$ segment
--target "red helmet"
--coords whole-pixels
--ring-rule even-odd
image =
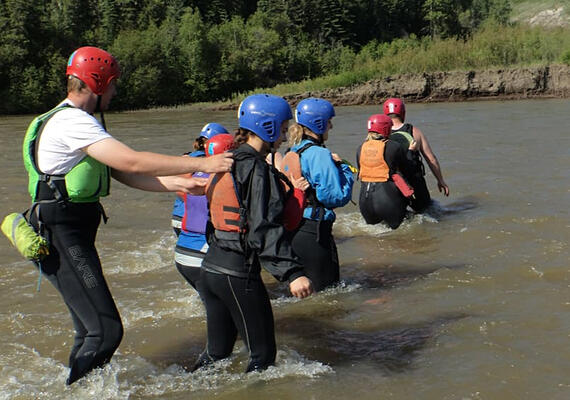
[[[86,46],[88,47],[82,47],[73,52],[68,61],[66,75],[71,75],[76,77],[82,81],[97,95],[102,95],[105,91],[112,80],[120,78],[120,71],[119,66],[115,58],[109,53],[99,48]]]
[[[229,150],[233,149],[235,146],[234,141],[234,137],[230,134],[218,134],[209,139],[205,144],[204,149],[206,157],[222,153]]]
[[[371,116],[368,120],[368,132],[374,132],[380,134],[385,137],[387,137],[390,135],[393,124],[391,118],[384,114],[376,114]]]
[[[404,103],[401,99],[397,98],[390,98],[384,102],[383,107],[383,111],[386,115],[390,114],[394,114],[398,115],[403,122],[405,119],[405,107]]]

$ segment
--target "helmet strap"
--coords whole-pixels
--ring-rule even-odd
[[[272,142],[270,146],[271,160],[271,164],[274,168],[275,166],[275,150],[276,152],[275,146],[275,142]]]
[[[102,96],[98,94],[97,98],[97,102],[95,111],[100,111],[100,115],[101,123],[104,129],[107,130],[103,112],[101,108],[101,100]]]

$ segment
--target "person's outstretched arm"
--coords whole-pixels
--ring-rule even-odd
[[[88,155],[105,164],[113,169],[126,173],[130,173],[138,175],[155,176],[153,177],[176,175],[199,171],[210,173],[230,171],[233,160],[230,152],[206,158],[172,156],[157,153],[136,151],[119,141],[113,138],[107,138],[89,145],[83,149]]]
[[[173,176],[154,177],[150,176],[131,173],[126,173],[112,168],[111,173],[113,178],[126,185],[141,190],[156,192],[178,192],[189,193],[195,195],[203,195],[207,179],[173,175]]]
[[[438,187],[439,191],[444,193],[445,197],[449,195],[449,188],[444,180],[441,169],[440,165],[436,156],[432,150],[426,137],[421,130],[414,126],[413,131],[413,136],[415,140],[419,143],[420,150],[426,161],[430,169],[436,178],[438,183]]]

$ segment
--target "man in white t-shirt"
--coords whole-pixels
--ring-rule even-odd
[[[105,129],[103,114],[116,92],[115,82],[120,76],[119,65],[110,53],[94,47],[81,47],[71,55],[67,66],[68,84],[68,97],[53,110],[35,119],[28,129],[24,143],[24,161],[29,174],[29,190],[34,202],[39,202],[39,214],[33,213],[31,222],[50,241],[50,253],[41,263],[42,272],[60,293],[70,312],[76,333],[69,360],[70,373],[66,384],[71,384],[92,370],[108,363],[121,341],[123,330],[120,317],[102,272],[101,264],[94,243],[101,217],[105,217],[99,199],[109,193],[110,176],[129,186],[149,191],[181,191],[186,193],[203,194],[206,180],[177,176],[197,171],[214,172],[230,171],[233,161],[228,153],[206,158],[182,157],[135,151],[111,136]],[[91,114],[101,110],[101,123]]]

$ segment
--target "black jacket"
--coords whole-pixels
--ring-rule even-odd
[[[206,270],[236,276],[254,278],[259,275],[261,266],[274,276],[279,281],[291,281],[303,275],[303,269],[292,249],[289,237],[286,233],[282,222],[286,198],[286,194],[277,172],[257,151],[247,144],[243,144],[233,152],[235,162],[234,177],[246,213],[247,231],[241,238],[239,234],[224,234],[224,232],[214,231],[210,225],[207,233],[209,248],[202,265]]]

